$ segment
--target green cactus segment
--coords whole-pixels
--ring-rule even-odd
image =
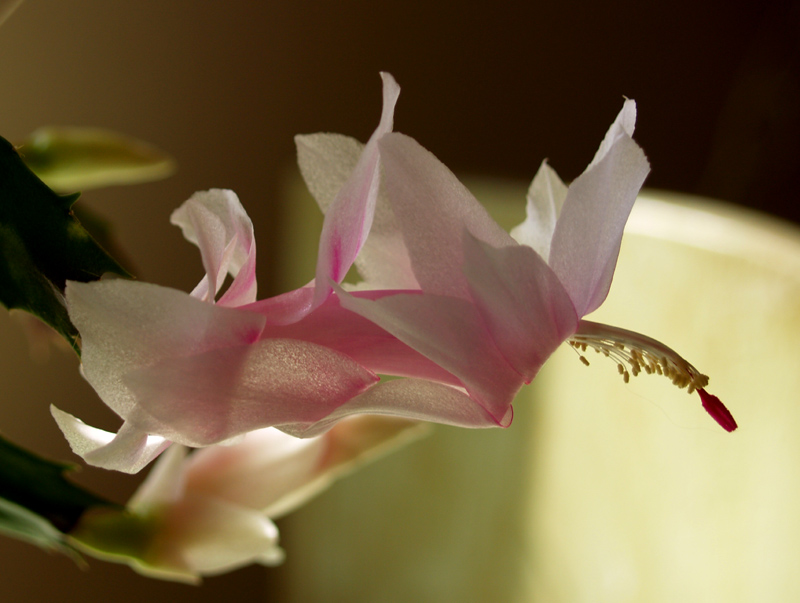
[[[61,196],[52,191],[26,166],[13,146],[0,137],[0,302],[9,309],[24,310],[38,317],[62,335],[77,352],[79,348],[77,332],[69,320],[63,301],[62,293],[67,279],[86,282],[99,279],[106,272],[128,277],[128,273],[98,245],[75,217],[71,208],[79,195]]]
[[[95,510],[104,508],[117,510],[121,508],[83,489],[67,480],[64,475],[70,466],[45,460],[15,445],[0,437],[0,533],[33,543],[43,548],[68,553],[72,552],[70,546],[66,543],[64,535],[72,531],[89,509]]]
[[[176,167],[171,157],[153,145],[116,132],[95,128],[59,127],[48,127],[39,129],[19,146],[24,162],[49,186],[58,191],[83,190],[107,186],[133,184],[158,180],[171,175]]]

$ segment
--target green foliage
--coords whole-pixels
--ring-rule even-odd
[[[26,310],[55,329],[80,354],[79,334],[71,323],[62,297],[67,280],[89,282],[109,273],[127,277],[128,273],[97,243],[112,244],[107,223],[87,211],[80,216],[98,239],[92,237],[76,216],[73,206],[79,194],[61,196],[48,187],[64,190],[141,182],[165,177],[174,170],[172,160],[162,152],[142,142],[109,131],[74,128],[50,128],[37,131],[22,145],[24,157],[9,143],[0,137],[0,303],[10,309]],[[71,541],[114,557],[127,558],[144,548],[153,529],[147,522],[71,483],[64,476],[69,466],[45,460],[0,438],[0,533],[29,542],[46,549],[59,551],[80,559],[64,535],[76,536]]]
[[[23,159],[30,169],[49,186],[58,191],[84,190],[111,185],[132,184],[160,179],[168,176],[176,169],[170,156],[152,145],[116,132],[94,128],[60,127],[39,128],[18,146]]]
[[[64,534],[73,530],[87,510],[99,508],[119,509],[118,507],[77,486],[66,479],[64,475],[70,466],[45,460],[15,445],[0,437],[0,532],[35,544],[43,548],[71,553],[69,546],[65,543]]]
[[[0,302],[8,308],[24,310],[38,317],[51,326],[65,338],[75,350],[79,351],[78,333],[70,322],[63,300],[62,293],[67,279],[86,282],[98,279],[107,272],[127,276],[127,272],[98,245],[75,217],[71,207],[79,195],[61,196],[55,193],[33,174],[10,143],[0,138]]]

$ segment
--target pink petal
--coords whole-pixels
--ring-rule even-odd
[[[199,247],[207,276],[197,285],[193,295],[205,301],[213,301],[223,283],[227,272],[234,277],[233,282],[219,301],[220,305],[237,306],[253,302],[256,298],[256,288],[255,267],[256,251],[252,224],[234,192],[227,190],[214,189],[196,193],[172,214],[171,222],[181,228],[185,238]]]
[[[388,200],[379,186],[373,222],[368,236],[355,260],[355,264],[360,274],[370,287],[378,288],[417,289],[418,285],[412,271],[409,256],[398,225]],[[351,138],[342,135],[322,133],[295,137],[300,168],[307,185],[323,212],[327,212],[333,200],[354,169],[365,146]]]
[[[636,197],[649,170],[649,165],[642,151],[627,134],[620,134],[599,162],[591,166],[571,184],[553,235],[549,263],[570,295],[580,317],[596,309],[606,298],[614,272],[624,226]]]
[[[411,138],[400,134],[390,134],[381,139],[380,146],[387,193],[410,255],[413,272],[425,292],[468,298],[468,287],[461,269],[463,261],[462,237],[465,229],[477,238],[498,248],[517,244],[508,234],[500,228],[471,194],[441,162]]]
[[[472,303],[459,298],[427,294],[395,294],[372,301],[351,296],[340,289],[336,291],[341,299],[342,306],[370,320],[460,379],[472,398],[498,423],[502,422],[516,393],[524,381],[523,377],[510,365],[497,348],[478,311]]]
[[[317,438],[296,438],[276,429],[267,428],[249,432],[240,443],[228,446],[212,446],[196,451],[189,460],[186,473],[187,489],[248,507],[264,511],[273,504],[297,490],[304,490],[316,477],[328,448],[327,441]],[[274,520],[276,515],[268,513]]]
[[[109,407],[125,419],[138,404],[136,397],[122,379],[127,373],[171,359],[204,352],[215,348],[240,345],[257,340],[266,320],[260,314],[210,305],[179,291],[141,282],[116,279],[89,283],[68,282],[66,296],[71,319],[82,335],[82,369],[85,377]]]
[[[333,200],[326,215],[320,241],[316,277],[317,289],[314,300],[314,306],[321,304],[331,292],[330,281],[341,282],[358,254],[367,237],[372,223],[378,191],[379,175],[379,163],[378,140],[385,134],[391,131],[394,107],[399,95],[399,87],[389,74],[382,73],[383,83],[383,110],[379,125],[368,142],[352,174]]]
[[[353,398],[320,421],[304,423],[300,422],[277,425],[281,430],[298,437],[312,437],[323,433],[335,423],[348,416],[359,414],[385,415],[471,428],[506,427],[510,424],[513,413],[509,405],[498,421],[477,404],[474,399],[462,390],[428,381],[415,379],[403,379],[386,381]]]
[[[512,366],[530,382],[547,359],[577,328],[578,318],[568,295],[554,273],[537,253],[527,246],[518,246],[496,249],[467,234],[464,239],[465,271],[471,294],[488,329],[501,352]]]
[[[300,340],[315,343],[345,354],[369,370],[380,374],[424,378],[454,385],[461,385],[460,381],[452,374],[410,347],[376,324],[341,306],[338,296],[333,295],[321,306],[298,322],[287,325],[268,325],[261,334],[261,338],[279,338]],[[390,290],[354,292],[353,296],[364,299],[375,299],[396,293]]]
[[[315,291],[313,281],[304,287],[253,303],[243,307],[241,309],[261,314],[264,318],[266,324],[273,325],[288,325],[301,320],[311,312]]]
[[[146,417],[136,417],[137,428],[189,446],[200,447],[218,443],[255,429],[296,421],[313,422],[318,421],[377,381],[375,375],[345,355],[312,343],[282,339],[267,339],[251,344],[214,348],[197,354],[162,358],[158,363],[126,374],[123,380],[134,394],[140,406],[158,421],[152,426]]]

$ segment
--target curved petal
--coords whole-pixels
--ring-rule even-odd
[[[256,298],[256,284],[255,269],[256,251],[252,223],[233,190],[213,189],[196,193],[171,214],[171,222],[180,227],[186,239],[199,247],[206,275],[191,294],[204,301],[213,301],[223,284],[227,273],[234,277],[230,286],[218,303],[225,306],[233,307],[253,302]]]
[[[268,428],[249,432],[240,443],[230,446],[213,446],[196,451],[189,460],[187,471],[188,489],[263,511],[280,499],[305,486],[315,475],[327,452],[327,443],[319,438],[296,438],[274,428]]]
[[[297,437],[312,437],[323,433],[338,421],[355,414],[384,415],[470,428],[507,427],[511,422],[513,414],[510,404],[498,420],[484,410],[472,397],[460,389],[424,380],[412,379],[400,379],[383,382],[351,400],[320,421],[304,423],[289,423],[277,426],[280,430]]]
[[[355,264],[366,285],[373,288],[415,289],[419,287],[411,269],[410,260],[399,226],[383,189],[379,186],[372,225],[368,236],[355,260]],[[321,133],[295,137],[300,168],[307,185],[322,211],[326,212],[337,194],[354,170],[365,146],[354,139],[342,135]]]
[[[145,283],[117,279],[88,283],[68,282],[66,296],[71,320],[80,331],[82,342],[82,369],[85,377],[108,406],[125,419],[138,404],[136,397],[122,379],[127,373],[171,359],[199,353],[215,348],[239,345],[257,340],[265,322],[264,317],[256,313],[207,304],[180,291]]]
[[[252,344],[215,348],[193,355],[164,358],[157,363],[125,374],[123,381],[135,396],[140,406],[157,421],[152,425],[148,416],[135,416],[137,428],[189,446],[200,447],[214,444],[255,429],[296,421],[318,421],[351,398],[373,385],[379,378],[345,355],[312,343],[282,339],[265,339]]]
[[[617,260],[624,227],[636,197],[649,171],[649,164],[641,148],[626,134],[620,134],[599,162],[591,166],[570,185],[552,240],[549,263],[570,295],[579,315],[584,316],[599,307],[608,294]]]
[[[465,272],[473,299],[498,348],[512,366],[530,382],[547,359],[577,328],[578,318],[569,296],[554,273],[539,255],[529,247],[523,245],[496,249],[479,241],[467,233],[464,240]]]
[[[264,317],[265,324],[272,325],[286,325],[294,323],[306,317],[311,311],[315,293],[314,283],[313,281],[304,287],[249,304],[241,309],[259,313]]]
[[[278,546],[278,530],[272,521],[259,511],[237,505],[212,497],[190,494],[167,508],[165,514],[159,518],[161,529],[155,536],[144,559],[133,559],[129,561],[139,573],[161,578],[179,579],[191,582],[199,582],[201,576],[220,574],[256,562],[272,565],[279,563],[284,556]]]
[[[526,219],[511,231],[511,235],[518,243],[532,247],[546,263],[549,259],[553,233],[568,190],[555,171],[544,161],[541,165],[528,190],[526,208]]]
[[[125,422],[117,434],[92,427],[70,414],[51,406],[51,413],[68,442],[73,452],[83,458],[88,464],[106,469],[129,473],[137,473],[170,446],[170,442],[161,437],[148,435]]]
[[[250,508],[198,491],[191,487],[189,474],[195,454],[188,458],[184,446],[174,446],[162,456],[129,501],[127,507],[128,511],[144,518],[157,517],[159,529],[142,560],[129,560],[138,570],[147,575],[197,580],[202,576],[224,572],[257,561],[282,559],[278,545],[278,531],[270,519],[259,509]]]
[[[365,145],[354,138],[340,134],[330,133],[317,133],[305,135],[296,135],[294,139],[297,151],[298,164],[302,176],[308,189],[323,213],[327,213],[339,193],[353,173],[363,153]]]
[[[175,445],[169,448],[152,468],[127,503],[126,508],[132,513],[143,516],[152,513],[158,513],[166,506],[174,503],[184,496],[186,489],[185,466],[189,450],[185,446]]]
[[[404,293],[387,296],[373,301],[352,296],[338,288],[342,306],[372,321],[461,380],[470,395],[493,419],[496,424],[503,422],[514,396],[524,382],[523,376],[514,369],[498,349],[475,306],[466,300],[458,298],[419,293]]]
[[[261,335],[261,339],[278,338],[300,340],[318,344],[345,354],[366,368],[376,373],[387,375],[424,378],[454,385],[463,385],[456,377],[379,326],[341,306],[338,296],[333,295],[322,305],[299,321],[288,325],[267,325]],[[392,290],[354,292],[353,296],[365,299],[376,299],[397,293]]]
[[[596,153],[587,169],[591,168],[598,164],[607,154],[620,137],[626,137],[631,138],[634,132],[637,113],[635,100],[630,99],[626,99],[621,110],[607,132]]]
[[[384,171],[386,189],[409,252],[414,273],[423,290],[435,294],[469,298],[468,287],[461,269],[463,261],[462,237],[465,229],[477,238],[498,248],[517,244],[508,234],[496,224],[483,207],[439,160],[410,137],[394,133],[384,136],[380,143],[381,159]]]
[[[378,140],[385,134],[391,131],[395,104],[399,95],[399,88],[390,74],[382,73],[383,85],[383,109],[379,125],[365,147],[351,175],[331,203],[325,218],[321,235],[316,274],[316,291],[313,306],[321,304],[331,292],[330,281],[341,282],[364,244],[372,224],[377,197],[380,172],[379,161]]]

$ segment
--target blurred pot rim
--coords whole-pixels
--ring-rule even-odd
[[[669,191],[643,189],[636,201],[625,229],[626,235],[639,235],[671,241],[695,248],[745,259],[769,269],[790,275],[800,276],[800,228],[793,224],[760,212],[713,199]]]

